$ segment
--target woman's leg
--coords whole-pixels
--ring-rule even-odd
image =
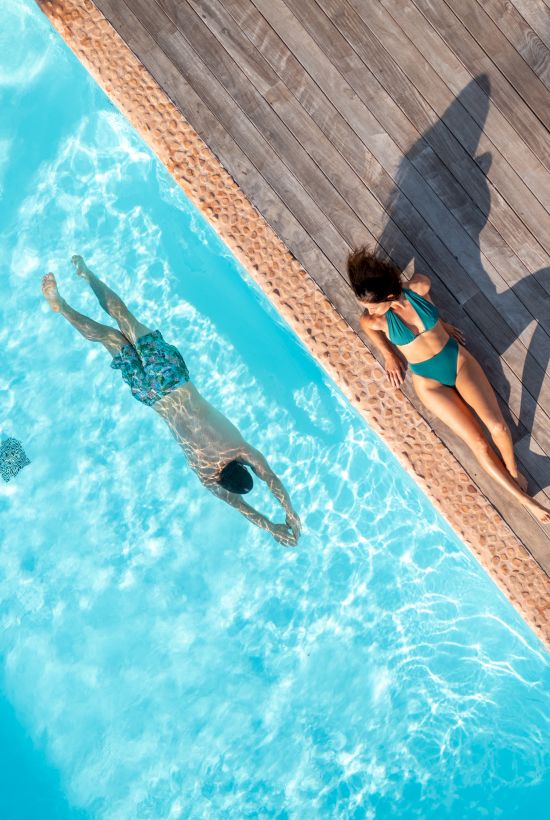
[[[121,332],[133,345],[140,336],[148,335],[152,331],[137,320],[129,310],[120,297],[96,276],[86,265],[81,256],[76,255],[71,257],[77,273],[89,283],[103,309],[118,323]]]
[[[550,511],[528,496],[517,484],[485,438],[481,428],[468,406],[455,389],[443,385],[430,379],[413,375],[413,383],[418,396],[428,409],[446,424],[458,436],[468,445],[485,471],[502,487],[527,508],[543,523],[550,523]]]
[[[511,434],[499,406],[493,389],[479,363],[468,351],[460,346],[459,350],[458,369],[456,383],[457,391],[478,416],[489,431],[495,445],[498,449],[510,474],[519,484],[522,490],[527,490],[527,481],[522,475],[518,473]]]
[[[55,278],[50,272],[42,279],[42,289],[45,297],[54,311],[58,312],[66,318],[86,339],[101,342],[114,357],[123,346],[129,344],[128,339],[116,329],[99,323],[73,309],[59,294]]]

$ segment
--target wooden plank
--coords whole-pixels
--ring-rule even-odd
[[[512,365],[517,372],[522,372],[525,354],[517,356],[513,350],[511,353],[505,352],[504,356]],[[548,359],[548,347],[546,344],[546,350],[540,350],[542,366],[546,366]],[[381,242],[384,247],[388,247],[384,244],[384,239],[381,239]],[[492,284],[490,288],[493,288]]]
[[[545,0],[515,0],[509,0],[517,9],[522,16],[545,44],[550,49],[549,3]]]
[[[449,47],[445,41],[426,19],[412,1],[402,4],[400,0],[379,0],[418,49],[416,56],[428,62],[476,122],[483,134],[487,134],[493,144],[516,170],[515,181],[519,176],[538,199],[536,213],[530,218],[529,209],[519,207],[511,194],[515,183],[512,178],[505,197],[534,235],[538,237],[539,218],[548,220],[548,211],[538,203],[545,205],[548,201],[548,176],[544,167],[490,98],[491,82],[488,75],[481,75],[472,83],[473,76]],[[409,55],[410,47],[404,46],[405,55]],[[535,261],[530,267],[537,266]],[[502,166],[505,171],[507,166]]]
[[[154,68],[153,66],[153,73],[155,73]],[[210,128],[212,128],[212,125],[210,125]],[[102,0],[103,3],[104,0]],[[152,68],[149,66],[148,66],[148,67]],[[184,108],[184,106],[181,107]],[[185,99],[184,97],[183,99]]]
[[[517,376],[522,377],[523,403],[528,402],[525,412],[529,412],[529,424],[527,429],[531,429],[540,445],[550,454],[550,392],[545,381],[545,371],[534,358],[531,351],[528,351],[523,360],[513,360],[513,369]],[[486,333],[490,332],[491,341],[495,348],[501,355],[503,361],[511,362],[505,351],[514,343],[514,335],[505,324],[500,321],[500,317],[506,311],[498,312],[481,292],[466,302],[464,308],[474,323],[476,327],[483,327]],[[536,410],[537,404],[544,412],[537,414]],[[519,401],[514,406],[519,407]]]
[[[282,130],[274,119],[272,111],[249,84],[237,85],[227,67],[220,61],[216,63],[217,77],[210,71],[181,31],[160,33],[159,44],[261,173],[286,203],[341,273],[345,272],[345,260],[352,244],[368,231],[351,212],[333,197],[331,201],[335,211],[341,209],[341,220],[347,239],[340,234],[317,203],[330,198],[334,191],[318,171],[315,165],[286,129]],[[297,158],[297,166],[312,196],[284,162],[273,146]],[[200,42],[204,53],[204,43],[198,26],[192,26],[189,35],[196,45]],[[138,16],[143,6],[148,6],[147,2],[132,0],[132,8]],[[224,81],[235,92],[235,100],[220,80]],[[253,122],[262,124],[263,135]],[[216,55],[211,54],[207,56],[211,61]],[[250,119],[244,113],[250,114]]]
[[[233,15],[246,34],[264,54],[278,71],[279,75],[295,92],[304,106],[309,109],[320,125],[327,124],[328,130],[336,135],[336,142],[340,145],[352,164],[362,161],[362,155],[353,142],[331,115],[331,110],[327,110],[318,103],[319,95],[312,92],[307,82],[307,75],[298,72],[295,65],[296,60],[287,48],[267,24],[263,17],[245,0],[224,0],[225,5],[229,6]],[[398,255],[400,267],[406,267],[413,259],[406,249],[399,249]],[[420,269],[427,270],[418,256],[415,262],[420,263]],[[523,358],[515,364],[521,373]],[[395,257],[394,246],[386,249]],[[315,105],[311,105],[311,100],[315,100]]]
[[[293,215],[274,190],[269,186],[250,160],[216,118],[179,70],[160,48],[154,39],[126,5],[118,0],[97,0],[97,6],[126,40],[126,32],[132,32],[135,43],[139,42],[139,56],[143,63],[186,117],[192,126],[205,141],[234,179],[238,180],[240,186],[257,210],[262,213],[298,260],[306,259],[316,274],[316,281],[339,312],[345,316],[355,330],[359,330],[359,318],[356,301],[348,284],[324,255],[309,234]]]
[[[452,55],[446,45],[426,22],[412,3],[402,4],[400,0],[386,0],[366,6],[361,0],[347,0],[441,119],[440,120],[459,141],[465,150],[478,164],[486,187],[485,176],[490,184],[489,190],[476,197],[478,206],[529,270],[534,271],[550,263],[550,256],[539,244],[540,229],[550,237],[550,215],[531,194],[531,190],[524,180],[531,179],[536,196],[550,204],[550,175],[498,111],[490,106],[490,99]],[[452,91],[448,83],[455,80],[461,69],[460,80],[465,86],[455,84]],[[469,103],[472,95],[478,104],[472,111]]]
[[[307,20],[303,21],[315,34],[317,40],[322,40],[323,51],[310,35],[298,27],[296,18],[290,11],[290,5],[294,12],[300,14],[297,0],[287,0],[286,6],[278,0],[253,0],[256,6],[296,54],[300,54],[300,60],[322,87],[334,75],[335,67],[329,60],[328,53],[336,63],[342,60],[339,51],[335,53],[335,42],[340,49],[342,38],[326,18],[326,25],[309,6]],[[496,283],[498,291],[507,291],[507,285],[487,259],[480,265],[478,248],[454,218],[449,222],[449,213],[437,198],[437,213],[440,220],[434,219],[433,212],[431,223],[434,228],[439,224],[439,232],[444,235],[447,246],[462,261],[462,267],[476,272],[488,298],[497,303]],[[533,332],[531,315],[513,292],[509,303],[514,310],[506,319],[527,347]],[[418,202],[417,186],[418,173],[412,162],[404,162],[395,174],[401,202],[405,200]],[[338,106],[345,95],[341,82],[341,74],[336,75],[336,88],[328,87],[327,91],[331,96],[333,104]],[[550,354],[550,336],[547,343],[535,355],[540,364],[545,368]],[[355,99],[348,94],[341,111],[350,122],[349,104],[355,104]],[[356,82],[356,88],[364,89],[366,78],[360,74]],[[393,203],[387,209],[393,214],[397,209]],[[381,244],[387,251],[384,234],[380,239]],[[541,320],[547,325],[549,317],[544,313]],[[377,112],[378,122],[383,118],[383,112]],[[345,59],[348,64],[350,60],[346,49]],[[435,267],[436,272],[442,272],[440,265]],[[485,274],[486,270],[490,275],[490,280]],[[420,226],[417,236],[421,236]]]
[[[252,29],[247,30],[248,36],[280,78],[317,125],[324,136],[328,138],[355,171],[359,179],[369,187],[380,201],[386,202],[394,189],[394,183],[350,126],[329,101],[259,13],[247,0],[243,3],[226,0],[224,4],[231,12],[232,16],[242,28],[246,19],[254,17]],[[233,39],[225,44],[235,60],[243,65],[247,58],[238,47],[234,48]],[[407,258],[411,258],[412,247],[403,234],[411,231],[411,226],[401,225],[403,232],[399,249],[404,248]],[[405,268],[406,264],[398,253],[393,259],[399,266]],[[200,3],[205,15],[209,13],[210,4]],[[417,222],[412,227],[413,236],[417,233]],[[223,32],[229,23],[225,17]],[[371,223],[373,212],[369,212],[368,217]],[[384,225],[388,218],[387,213],[384,218]],[[423,264],[427,265],[428,261],[423,259]],[[341,168],[341,160],[336,165]],[[255,39],[254,31],[259,35]]]
[[[490,193],[485,176],[473,160],[454,139],[455,129],[446,127],[431,108],[426,118],[422,108],[414,103],[414,95],[420,96],[405,75],[396,76],[387,65],[389,58],[386,51],[380,56],[381,45],[361,18],[342,0],[323,0],[323,10],[358,55],[365,54],[371,70],[376,71],[377,60],[380,80],[385,79],[386,88],[420,133],[424,129],[423,139],[430,144],[444,165],[437,164],[433,168],[430,160],[424,172],[424,179],[435,178],[434,187],[442,200],[446,202],[473,239],[481,248],[483,256],[491,261],[510,285],[520,281],[530,273],[511,250],[507,242],[494,226],[495,208],[489,211]],[[539,299],[545,297],[543,280],[538,288],[534,283],[533,292],[533,303],[525,302],[526,306],[532,313],[539,303]],[[452,124],[459,128],[466,118],[463,108],[452,120]],[[475,145],[480,128],[476,128],[476,134],[470,133],[468,140]],[[377,7],[389,23],[387,14],[382,7]],[[516,239],[525,241],[525,229]],[[482,210],[478,207],[477,202],[488,203]],[[355,0],[354,6],[363,7],[359,0]],[[453,103],[449,110],[460,107]],[[525,190],[530,202],[533,197]],[[507,212],[511,210],[502,201]],[[550,215],[546,216],[550,228]],[[373,9],[370,18],[375,14]],[[456,182],[453,173],[460,183]]]
[[[446,4],[440,0],[408,0],[414,3],[428,21],[473,76],[486,74],[490,77],[491,91],[491,99],[546,168],[549,162],[547,130],[503,75],[495,69],[493,61],[483,50],[460,21]]]
[[[546,88],[550,90],[550,53],[548,48],[513,4],[508,0],[483,0],[483,10],[489,16],[512,45],[530,67],[537,75]],[[550,10],[548,16],[548,26],[550,29]]]
[[[161,34],[159,42],[173,60],[181,58],[174,46],[182,47],[181,40],[185,32],[185,39],[195,52],[194,60],[201,59],[223,86],[226,92],[239,106],[259,133],[261,133],[294,176],[309,193],[350,248],[361,242],[367,230],[366,224],[359,219],[346,200],[335,188],[292,132],[291,128],[281,120],[263,95],[267,95],[277,101],[292,123],[292,128],[298,131],[301,127],[297,103],[289,94],[285,100],[284,87],[276,87],[278,79],[266,65],[261,78],[257,62],[255,78],[263,89],[261,94],[243,71],[224,49],[220,48],[215,38],[188,3],[182,1],[177,4],[179,34]],[[139,14],[141,7],[148,4],[141,0],[134,0],[133,7]],[[328,146],[319,143],[317,147],[320,151]],[[299,136],[310,137],[302,131]],[[273,76],[267,76],[266,67]],[[339,262],[343,269],[345,259]]]
[[[138,58],[143,61],[144,56],[150,56],[158,47],[156,42],[145,28],[141,26],[133,14],[123,4],[119,10],[117,0],[94,0],[95,4],[106,18],[120,35],[125,42]]]
[[[342,195],[364,222],[368,221],[377,236],[387,222],[387,215],[383,213],[379,202],[372,197],[358,176],[350,174],[350,168],[339,153],[334,150],[321,130],[306,121],[305,112],[296,109],[295,103],[289,100],[278,84],[279,76],[273,73],[265,61],[258,63],[259,55],[250,45],[246,46],[232,18],[219,6],[214,8],[211,3],[204,0],[189,0],[189,4],[194,7],[212,31],[257,88],[266,98],[278,114],[313,157]],[[544,294],[535,284],[535,296],[538,301]],[[508,256],[504,262],[513,268],[514,264]],[[526,269],[522,268],[520,272],[523,276]],[[287,106],[292,109],[290,113],[286,110]]]
[[[365,182],[335,148],[323,132],[300,105],[269,64],[242,34],[231,17],[221,5],[214,6],[201,0],[189,0],[189,4],[217,39],[220,48],[224,48],[255,88],[268,102],[271,107],[313,159],[318,167],[341,195],[345,204],[353,210],[364,226],[368,225],[371,231],[381,232],[387,221],[387,216],[380,201],[371,192]],[[383,180],[385,190],[388,194],[393,186],[391,180],[370,154],[368,160],[371,167],[375,166],[376,179]],[[185,27],[187,21],[181,17],[182,6],[172,4],[172,11]],[[403,242],[407,241],[396,223],[395,230],[400,234]],[[167,11],[171,5],[161,0],[162,7]],[[365,147],[360,170],[364,169]]]
[[[542,503],[546,503],[550,495],[550,460],[529,432],[524,437],[514,442],[514,447],[518,460],[518,465],[521,461],[529,474],[538,476],[538,485],[543,488],[536,491],[535,497]]]
[[[496,25],[477,0],[444,0],[449,7],[480,46],[484,50],[520,96],[546,128],[550,128],[550,100],[547,90],[537,76]]]
[[[428,260],[435,259],[443,260],[455,279],[458,292],[466,299],[475,292],[476,287],[454,256],[450,253],[437,234],[424,223],[422,233],[416,240]],[[311,160],[294,139],[291,146],[288,139],[284,139],[285,133],[274,123],[269,129],[268,138],[286,158],[286,162],[291,162],[304,185],[315,184],[318,172]],[[232,66],[227,65],[226,57],[215,51],[209,56],[218,76],[224,71],[224,81],[231,89],[231,93],[237,97],[242,94],[242,89],[231,72],[242,73],[232,60]],[[439,220],[444,220],[448,213],[434,198],[432,193],[417,173],[414,182],[419,182],[422,188],[420,192],[414,189],[413,194],[426,201],[428,207],[436,207]],[[257,128],[266,129],[266,123],[273,123],[272,112],[256,94],[257,106],[250,112]],[[334,218],[335,209],[331,203],[334,199],[334,191],[323,185],[316,187],[314,196],[324,209],[329,218]],[[193,24],[186,11],[186,4],[172,2],[171,6],[174,18],[181,30]],[[359,230],[357,235],[351,238],[354,246],[365,241]],[[347,205],[343,197],[338,198],[338,208],[345,214]],[[394,161],[398,165],[402,155],[394,145]],[[201,36],[194,26],[193,31],[193,38]],[[370,113],[363,108],[362,112],[364,120]],[[168,0],[161,0],[163,7],[168,8]],[[376,121],[376,131],[380,135],[380,126]],[[135,6],[143,0],[134,0]],[[434,215],[432,221],[438,222]]]
[[[302,227],[313,240],[318,236],[342,269],[349,249],[327,221],[314,202],[293,179],[278,157],[243,116],[241,111],[229,97],[225,96],[222,88],[204,66],[199,65],[193,52],[186,54],[187,43],[176,31],[175,40],[179,59],[187,56],[191,69],[188,75],[181,71],[182,64],[177,65],[168,59],[186,81],[186,87],[194,90],[196,96],[214,115],[221,110],[225,122],[217,116],[216,120],[240,147],[240,152],[249,159],[251,165],[263,176],[276,183],[272,188],[280,199],[292,212],[292,207],[304,217],[305,223]],[[138,26],[138,17],[128,23],[124,14],[130,11],[125,5],[114,0],[98,0],[98,6],[106,12],[108,19],[121,25],[126,21],[126,25]],[[156,45],[155,53],[145,54],[144,64],[162,84],[166,62],[157,66],[162,50]],[[187,117],[188,109],[184,97],[179,91],[175,101]],[[234,134],[224,125],[229,125],[234,130]],[[245,173],[250,175],[250,166]]]
[[[343,65],[342,72],[354,87],[359,96],[365,97],[365,89],[370,88],[374,85],[369,76],[361,73],[361,68],[354,58],[355,54],[350,54],[350,46],[346,51],[346,44],[339,39],[335,30],[327,32],[319,12],[310,7],[307,8],[307,14],[301,11],[302,7],[298,0],[288,0],[287,5],[300,20],[305,27],[309,27],[310,32],[315,34],[316,40],[335,65]],[[399,132],[391,131],[383,110],[378,106],[373,112],[394,138],[399,140]],[[431,169],[432,176],[438,176],[432,168],[422,167],[423,177],[427,178]],[[374,88],[375,100],[383,97],[379,88]],[[494,272],[485,258],[484,263],[493,277]],[[458,256],[461,252],[456,245],[450,249]],[[255,4],[259,6],[266,15],[263,0]],[[416,149],[416,145],[407,153],[410,157]],[[455,234],[460,234],[460,229],[455,224]],[[346,66],[352,64],[352,69],[346,72]],[[525,269],[521,269],[521,275],[525,274]],[[451,236],[449,241],[454,241],[455,237]],[[271,19],[273,26],[278,24]],[[376,102],[372,103],[376,106]]]

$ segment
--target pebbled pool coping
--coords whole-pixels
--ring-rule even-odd
[[[178,109],[91,0],[36,0],[65,41],[160,159],[190,199],[198,207],[304,343],[370,425],[378,433],[500,587],[541,640],[550,648],[550,579],[402,392],[386,388],[382,369],[366,347],[288,250]]]

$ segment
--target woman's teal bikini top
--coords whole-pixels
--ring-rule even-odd
[[[439,316],[439,312],[436,306],[420,295],[406,288],[403,288],[403,293],[410,303],[421,320],[425,329],[422,333],[426,332],[433,327],[437,323]],[[412,341],[417,337],[398,315],[396,315],[391,309],[386,312],[388,331],[388,336],[391,342],[397,345],[405,345]]]

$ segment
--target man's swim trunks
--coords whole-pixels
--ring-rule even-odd
[[[121,370],[122,378],[129,386],[135,398],[149,406],[189,381],[189,373],[184,360],[177,348],[166,343],[160,331],[156,330],[137,339],[134,345],[128,344],[124,346],[111,362],[111,368]]]

